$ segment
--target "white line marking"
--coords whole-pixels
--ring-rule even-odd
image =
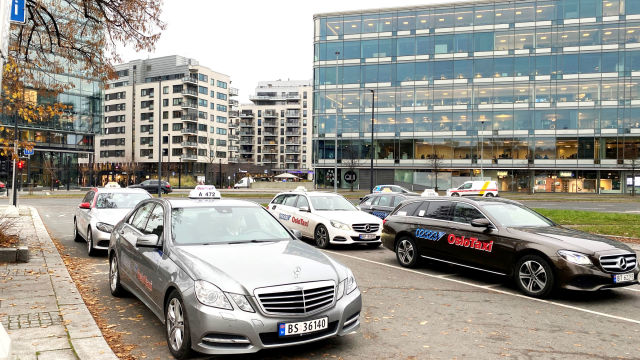
[[[640,292],[640,289],[636,289],[628,287],[623,287],[622,289],[630,291]]]
[[[632,319],[605,313],[595,311],[561,303],[542,299],[534,298],[524,295],[497,289],[484,285],[475,284],[460,280],[442,277],[438,275],[434,275],[396,266],[348,255],[331,251],[326,251],[326,252],[362,261],[412,273],[429,277],[482,289],[502,294],[538,302],[544,303],[591,314],[632,323],[636,324],[640,324],[640,320]]]

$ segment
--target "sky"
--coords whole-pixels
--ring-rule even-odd
[[[240,90],[238,100],[242,103],[248,102],[249,95],[253,94],[258,81],[279,80],[311,80],[313,76],[313,15],[318,13],[431,4],[437,2],[432,0],[292,0],[259,1],[255,0],[164,0],[162,19],[168,24],[153,53],[137,53],[132,49],[123,48],[119,51],[124,61],[171,55],[180,55],[198,60],[200,64],[218,72],[231,76],[232,86]]]

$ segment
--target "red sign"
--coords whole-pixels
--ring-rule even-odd
[[[453,234],[448,235],[448,242],[450,245],[454,245],[458,246],[465,247],[481,251],[492,252],[493,241],[488,242],[484,242],[480,241],[476,238],[472,237],[467,238],[463,236],[458,237]]]

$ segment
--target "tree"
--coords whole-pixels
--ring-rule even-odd
[[[159,18],[161,11],[161,2],[152,0],[26,0],[27,21],[23,26],[12,25],[6,65],[3,70],[2,103],[2,116],[18,118],[27,123],[38,121],[46,122],[64,116],[68,106],[57,102],[58,94],[74,87],[73,83],[56,81],[56,74],[70,73],[105,81],[116,77],[113,65],[121,61],[116,49],[120,46],[130,46],[139,51],[152,51],[165,25]],[[1,137],[0,147],[4,153],[12,153],[13,138]],[[22,141],[21,146],[29,147],[30,143]]]
[[[55,189],[54,188],[54,185],[57,179],[57,169],[54,162],[51,158],[50,158],[43,161],[44,184],[49,183],[51,190]]]
[[[434,190],[438,192],[438,174],[439,170],[443,167],[444,163],[443,162],[443,157],[438,157],[440,156],[436,153],[432,153],[428,158],[428,163],[435,174],[435,183]]]
[[[215,174],[215,167],[217,163],[218,165],[219,159],[217,156],[217,146],[213,146],[214,150],[209,149],[208,153],[206,157],[207,163],[205,166],[205,179],[209,178],[206,182],[210,184],[216,184],[216,180],[213,174]],[[211,174],[210,179],[208,175]],[[222,184],[217,184],[220,186]]]
[[[347,145],[342,152],[342,158],[341,162],[346,168],[348,173],[350,172],[355,174],[355,170],[356,170],[360,163],[359,154],[357,148],[351,145]],[[350,186],[350,191],[353,192],[354,186],[355,181],[349,182]]]

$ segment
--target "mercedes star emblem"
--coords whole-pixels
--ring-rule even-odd
[[[618,267],[622,270],[626,270],[627,266],[627,263],[625,258],[624,257],[620,257],[617,263]]]
[[[301,269],[298,265],[298,267],[296,267],[293,273],[295,279],[298,279],[300,275],[301,271]]]

